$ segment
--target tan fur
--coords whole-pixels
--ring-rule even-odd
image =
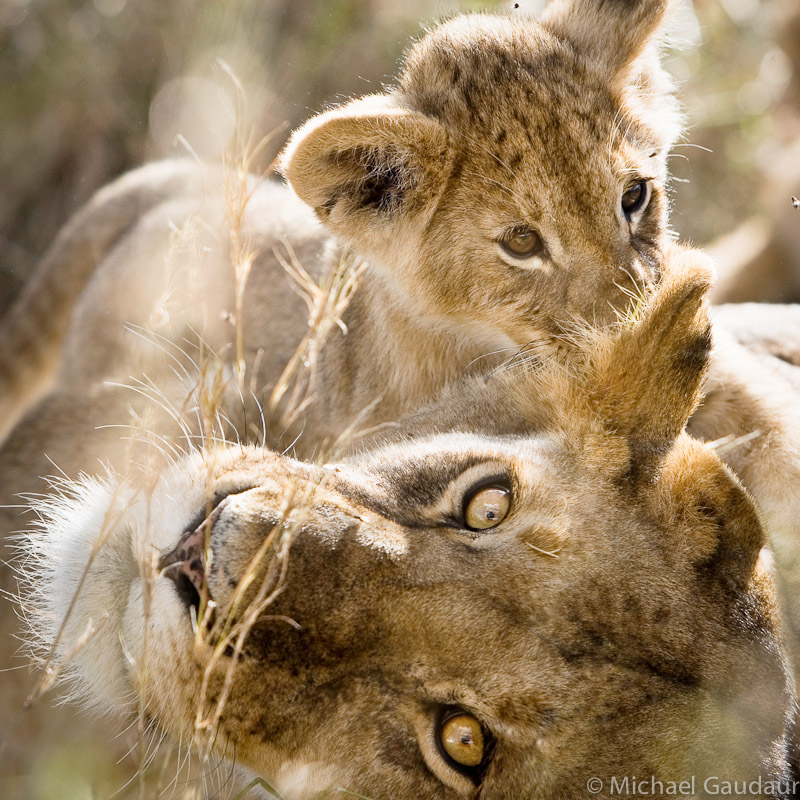
[[[315,467],[251,447],[211,448],[167,470],[148,498],[108,482],[104,488],[76,485],[71,496],[45,510],[44,530],[33,538],[39,633],[50,643],[81,569],[64,574],[48,555],[79,563],[103,524],[109,544],[91,567],[58,649],[64,653],[104,602],[109,622],[69,665],[93,703],[135,716],[141,691],[149,716],[172,735],[229,755],[291,800],[329,797],[338,787],[368,798],[585,798],[590,778],[599,798],[617,796],[611,778],[693,784],[683,794],[709,797],[720,782],[747,782],[747,796],[778,794],[778,781],[791,781],[795,689],[779,634],[771,576],[758,559],[766,540],[752,499],[712,451],[682,431],[698,400],[710,349],[710,327],[703,301],[710,279],[689,250],[667,253],[662,284],[633,319],[586,336],[570,370],[554,360],[469,382],[367,452],[340,463]],[[479,721],[488,746],[481,767],[459,772],[436,747],[440,714],[453,707]],[[473,486],[504,475],[513,491],[510,513],[489,531],[466,530],[461,509]],[[216,603],[213,620],[202,615],[194,634],[189,610],[174,589],[191,574],[201,596]],[[175,562],[174,546],[200,535],[205,565]],[[489,420],[499,413],[526,434],[495,436]],[[458,398],[470,402],[455,430],[443,421]],[[150,617],[142,615],[143,598],[150,598]],[[210,492],[216,506],[206,522]]]
[[[29,527],[18,494],[43,491],[41,476],[60,470],[71,480],[105,462],[136,481],[160,470],[165,461],[221,434],[311,458],[370,444],[376,426],[391,425],[468,376],[487,374],[508,358],[572,358],[586,326],[602,325],[631,312],[659,274],[670,242],[666,232],[666,153],[677,132],[676,109],[654,55],[654,36],[666,7],[660,0],[632,3],[575,1],[553,5],[539,22],[486,15],[459,16],[434,29],[411,48],[395,89],[323,113],[291,137],[281,165],[304,205],[283,186],[249,177],[237,168],[219,170],[181,163],[148,166],[105,189],[53,245],[31,290],[9,317],[0,361],[1,413],[12,427],[0,452],[4,531]],[[731,451],[781,541],[791,542],[797,514],[785,498],[798,470],[786,405],[762,401],[789,380],[776,372],[764,386],[753,385],[731,357],[711,365],[718,396],[735,398],[735,409],[699,417],[693,432],[715,438],[754,431],[778,447]],[[546,245],[541,254],[523,262],[510,258],[499,244],[508,231],[523,223],[535,227]],[[321,323],[319,340],[297,348],[322,298],[311,281],[324,280],[350,300]],[[621,194],[636,177],[650,179],[650,202],[628,220],[620,208]],[[518,433],[527,424],[525,418],[496,414],[486,433]],[[19,707],[19,684],[14,675],[0,680],[0,706]],[[471,418],[453,397],[438,409],[443,427],[450,417]],[[15,628],[10,604],[3,605],[2,631]],[[5,740],[21,745],[9,760],[26,757],[25,736]],[[40,731],[54,727],[44,711],[38,718]],[[2,667],[19,665],[2,647]],[[348,296],[348,277],[358,272],[357,286]],[[287,376],[286,363],[300,366]]]

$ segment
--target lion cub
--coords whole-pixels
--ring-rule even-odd
[[[497,357],[524,345],[546,355],[566,348],[565,336],[582,324],[610,321],[636,291],[655,278],[665,237],[666,155],[679,129],[675,105],[653,51],[653,41],[666,9],[666,0],[602,4],[585,0],[558,0],[538,20],[485,14],[459,16],[432,30],[410,49],[396,87],[318,115],[292,136],[280,166],[296,192],[334,236],[326,261],[330,272],[345,264],[367,264],[342,322],[350,335],[331,334],[318,363],[317,397],[304,416],[300,452],[311,452],[322,436],[336,436],[360,415],[360,425],[396,419],[434,396],[443,385],[466,370],[485,371]],[[104,285],[82,306],[80,372],[91,379],[129,356],[129,335],[112,356],[88,357],[96,341],[120,336],[110,322],[152,328],[151,310],[164,294],[185,302],[178,312],[220,353],[231,338],[230,330],[214,331],[216,306],[229,310],[234,301],[215,276],[230,278],[226,235],[207,243],[202,228],[218,230],[226,211],[208,199],[224,192],[210,175],[202,179],[185,164],[120,183],[58,243],[49,261],[50,281],[63,296],[67,276],[77,291],[93,270],[109,275],[111,260],[127,259],[136,284],[122,292],[125,276],[91,279]],[[323,238],[304,210],[278,192],[257,193],[246,209],[246,232],[260,254],[245,286],[245,339],[251,376],[260,349],[258,388],[273,384],[290,349],[272,358],[275,329],[299,339],[308,316],[274,284],[283,281],[271,251],[278,240],[286,237],[307,269],[318,274],[320,256],[304,245]],[[198,278],[166,287],[164,260],[176,272],[174,248],[164,240],[191,217],[200,217],[197,246],[184,260],[205,258]],[[28,307],[48,306],[41,325],[48,329],[68,301],[44,304],[41,288]],[[20,365],[0,362],[0,373],[18,394]],[[10,362],[29,346],[5,331]],[[196,296],[196,281],[205,281],[214,297]],[[207,263],[214,245],[222,263]],[[144,280],[159,287],[143,296]],[[120,242],[134,245],[120,256]],[[29,336],[30,324],[15,326]],[[17,322],[29,309],[11,316]]]
[[[566,348],[565,340],[576,325],[608,322],[630,297],[657,276],[665,238],[667,153],[680,128],[669,84],[655,57],[654,38],[667,6],[666,0],[603,4],[586,0],[560,0],[551,4],[539,21],[486,14],[459,16],[437,27],[408,51],[397,86],[387,93],[367,96],[313,118],[293,136],[282,156],[282,170],[293,188],[335,237],[338,253],[348,260],[368,262],[365,284],[351,305],[348,326],[359,325],[359,360],[346,369],[347,383],[341,381],[340,363],[326,391],[346,385],[346,396],[336,398],[350,416],[379,399],[374,416],[392,420],[472,365],[485,371],[489,354],[526,346],[545,356]]]

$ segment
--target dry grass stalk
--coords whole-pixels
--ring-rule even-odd
[[[347,329],[342,319],[342,315],[348,304],[366,264],[362,263],[354,265],[344,258],[340,259],[337,269],[324,274],[319,285],[311,276],[298,260],[289,242],[285,240],[286,256],[276,251],[277,258],[292,281],[293,286],[306,305],[308,312],[308,328],[304,337],[273,388],[267,407],[270,416],[278,418],[284,427],[290,427],[305,410],[312,399],[316,388],[317,365],[321,347],[335,325],[346,335]]]
[[[126,523],[127,505],[135,500],[148,503],[164,466],[201,447],[206,456],[206,520],[212,512],[216,448],[227,444],[226,431],[233,427],[235,441],[254,432],[237,430],[228,419],[232,380],[221,355],[212,352],[198,333],[197,342],[180,345],[156,332],[168,316],[171,297],[165,297],[149,330],[130,328],[131,332],[163,351],[185,399],[181,402],[146,375],[132,379],[125,388],[147,399],[147,410],[135,417],[129,427],[125,472],[108,477],[115,485],[111,504],[72,601],[49,652],[41,660],[44,674],[24,704],[27,710],[52,688],[66,668],[101,628],[92,620],[76,640],[62,647],[63,633],[97,556],[118,526]],[[205,591],[198,609],[195,632],[197,650],[207,652],[194,727],[202,779],[209,782],[218,770],[212,759],[220,756],[219,727],[248,634],[279,594],[286,579],[292,540],[304,523],[319,485],[295,488],[285,502],[281,518],[254,557],[223,616]],[[262,437],[272,424],[285,427],[298,420],[316,392],[317,365],[323,343],[335,326],[347,333],[342,317],[365,265],[343,261],[317,283],[299,261],[287,241],[284,254],[276,255],[308,309],[308,330],[277,381],[262,412]],[[246,215],[253,188],[251,167],[273,134],[256,141],[239,133],[236,145],[223,155],[225,209],[235,302],[234,378],[240,399],[244,397],[248,369],[253,393],[260,356],[258,350],[253,364],[247,364],[243,312],[248,280],[257,254],[247,230]],[[115,795],[123,799],[134,786],[139,800],[179,792],[179,775],[191,767],[178,762],[169,783],[166,757],[154,776],[147,773],[159,747],[148,740],[147,686],[149,678],[141,663],[131,665],[137,686],[136,743],[139,765],[136,776]],[[171,250],[164,255],[166,264],[180,252],[183,261],[202,258],[196,243],[203,226],[191,218],[175,230]],[[158,577],[158,552],[140,554],[140,576],[143,588],[142,611],[147,631],[152,613],[152,585]],[[230,68],[222,62],[218,65],[235,86],[240,105],[244,103],[244,91]],[[211,699],[211,687],[225,655],[230,656],[220,686]],[[213,554],[209,548],[210,524],[205,533],[206,571],[213,569]],[[204,794],[196,784],[180,791],[185,800]],[[354,428],[345,432],[331,447],[342,448],[354,435]],[[166,421],[177,433],[170,435],[158,432]],[[223,777],[231,797],[235,790],[229,776]],[[324,460],[331,450],[322,444],[318,457]],[[257,785],[275,794],[275,789],[262,779]],[[140,532],[142,541],[148,541],[147,530]],[[243,797],[255,783],[236,796]],[[148,515],[144,528],[152,525]]]

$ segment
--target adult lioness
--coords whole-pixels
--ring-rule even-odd
[[[779,633],[770,574],[758,558],[766,539],[751,499],[715,454],[682,431],[697,401],[710,350],[710,326],[702,300],[709,280],[694,254],[676,250],[668,256],[661,285],[641,310],[614,330],[594,331],[570,368],[551,361],[467,382],[394,433],[395,439],[342,463],[315,467],[248,446],[206,450],[175,465],[148,491],[88,478],[45,506],[42,530],[30,540],[29,577],[45,645],[74,656],[68,666],[83,693],[99,708],[145,715],[176,738],[195,738],[235,759],[291,799],[333,797],[339,787],[371,800],[567,798],[662,793],[705,798],[726,791],[753,797],[794,795],[795,691]],[[71,646],[102,613],[107,621],[82,649]]]

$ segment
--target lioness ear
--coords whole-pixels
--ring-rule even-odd
[[[643,52],[660,26],[670,0],[553,0],[546,9],[540,22],[558,37],[566,40],[593,60],[603,65],[612,72],[623,73]]]
[[[626,439],[631,453],[631,470],[640,473],[654,469],[671,447],[699,402],[700,390],[707,368],[711,346],[711,328],[706,306],[706,296],[711,285],[713,272],[711,260],[700,252],[674,245],[665,252],[662,279],[647,302],[627,320],[616,335],[599,338],[591,357],[592,365],[588,386],[591,406],[607,428]]]
[[[762,548],[767,542],[754,502],[739,482],[720,461],[716,454],[701,443],[684,434],[680,437],[661,464],[657,481],[648,486],[647,499],[650,509],[694,564],[713,582],[741,590],[751,580]]]
[[[435,120],[420,113],[400,107],[387,95],[372,95],[314,117],[293,135],[281,156],[281,170],[296,192],[332,230],[350,240],[362,238],[369,228],[402,215],[410,215],[432,210],[445,184],[451,161],[449,137],[443,126]]]

